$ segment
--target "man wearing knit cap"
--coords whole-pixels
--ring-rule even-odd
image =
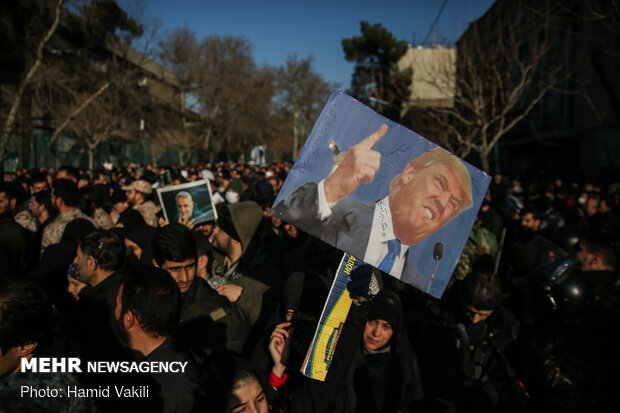
[[[213,245],[217,253],[209,273],[221,277],[226,281],[217,288],[218,293],[226,297],[232,302],[236,302],[243,311],[251,325],[256,325],[260,315],[270,310],[278,302],[272,294],[280,288],[272,288],[279,280],[279,269],[261,245],[259,226],[263,216],[262,208],[252,200],[228,205],[217,205],[217,211],[218,215],[217,226],[214,230]]]
[[[127,201],[132,208],[138,210],[142,215],[149,226],[157,227],[158,220],[157,215],[161,207],[157,206],[151,201],[152,193],[152,186],[148,181],[142,180],[136,180],[129,185],[122,187],[122,190],[127,192]]]

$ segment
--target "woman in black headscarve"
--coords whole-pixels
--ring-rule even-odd
[[[389,290],[382,290],[371,304],[363,332],[361,345],[357,355],[353,359],[353,375],[348,377],[353,380],[353,395],[349,391],[348,398],[354,397],[357,405],[356,411],[390,412],[409,410],[412,403],[422,398],[421,382],[419,375],[417,358],[410,344],[404,329],[402,317],[403,312],[399,297],[393,292]]]
[[[140,212],[134,209],[129,208],[124,211],[120,215],[115,227],[119,228],[123,228],[128,233],[134,229],[138,227],[148,226]]]
[[[147,225],[143,217],[138,210],[128,209],[121,214],[114,230],[125,242],[127,256],[126,267],[132,267],[138,264],[145,265],[152,265],[153,256],[151,246],[151,241],[157,229]]]
[[[155,228],[146,225],[142,227],[135,228],[126,234],[124,238],[128,254],[133,254],[140,263],[144,265],[152,265],[153,255],[151,245],[151,241],[156,232]]]
[[[422,389],[417,358],[410,344],[402,322],[403,312],[399,297],[393,291],[383,290],[373,300],[352,306],[338,342],[325,382],[306,380],[303,386],[289,396],[288,402],[291,411],[325,411],[341,413],[366,412],[410,412],[422,398]],[[276,368],[280,362],[277,358],[279,350],[287,337],[286,327],[279,326],[272,335],[271,348],[278,349],[274,357]]]

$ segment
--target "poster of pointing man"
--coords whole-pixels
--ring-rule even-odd
[[[360,102],[341,92],[333,92],[324,107],[272,208],[273,215],[395,277],[436,297],[441,297],[463,249],[490,181],[489,176],[429,140],[375,112]]]

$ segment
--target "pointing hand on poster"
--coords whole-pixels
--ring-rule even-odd
[[[379,152],[371,148],[384,136],[387,131],[387,125],[383,124],[379,129],[371,134],[363,140],[350,148],[347,154],[335,170],[324,182],[324,189],[327,202],[335,202],[348,196],[355,191],[360,184],[372,182],[375,174],[379,170],[381,156]]]

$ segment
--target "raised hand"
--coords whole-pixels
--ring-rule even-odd
[[[363,140],[350,148],[347,154],[335,170],[329,177],[325,179],[324,188],[327,201],[331,203],[337,201],[346,197],[356,190],[360,184],[372,182],[375,174],[379,168],[381,156],[379,152],[372,149],[375,144],[384,136],[387,131],[387,125],[383,124],[379,129],[368,136]]]
[[[180,215],[178,219],[178,223],[179,223],[186,226],[188,229],[193,230],[193,229],[195,225],[195,218],[192,218],[191,215],[184,219],[182,219],[184,218]]]
[[[281,378],[286,368],[286,366],[282,364],[282,356],[286,342],[289,337],[289,333],[287,329],[291,324],[289,321],[276,325],[270,337],[269,350],[274,363],[273,371],[277,376]]]

